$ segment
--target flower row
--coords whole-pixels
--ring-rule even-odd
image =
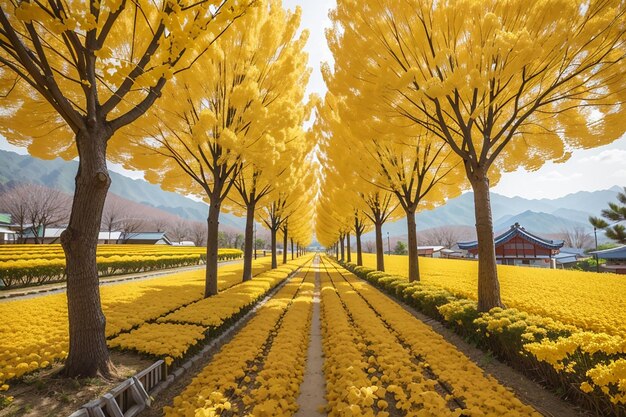
[[[228,324],[239,317],[255,304],[260,298],[286,278],[298,268],[304,260],[299,260],[283,265],[276,269],[262,273],[251,280],[238,284],[220,292],[216,295],[189,304],[173,312],[158,318],[155,322],[145,323],[130,332],[121,333],[109,341],[109,346],[126,350],[131,350],[161,358],[169,356],[174,359],[181,359],[190,348],[218,331],[224,324]]]
[[[530,313],[513,308],[495,308],[487,313],[478,313],[476,302],[470,299],[459,298],[441,287],[427,282],[409,283],[405,278],[349,264],[349,269],[392,295],[401,299],[426,314],[443,321],[463,336],[522,370],[538,376],[550,386],[561,390],[581,403],[608,415],[624,413],[626,401],[626,340],[620,335],[585,331],[571,324],[565,324],[553,318]]]
[[[206,260],[206,253],[195,253],[165,254],[156,252],[151,254],[133,254],[111,253],[104,256],[98,255],[97,262],[99,276],[107,276],[119,274],[132,273],[201,264]],[[65,259],[62,253],[60,257],[50,257],[17,259],[0,262],[0,282],[4,287],[9,288],[18,286],[37,285],[63,280],[65,276]],[[237,258],[241,256],[241,251],[235,252],[231,250],[219,250],[218,255],[218,260],[228,260]]]
[[[344,308],[351,317],[353,324],[364,338],[366,349],[373,357],[368,359],[367,373],[374,376],[369,378],[378,387],[371,396],[383,401],[382,405],[405,415],[494,416],[504,415],[513,416],[539,416],[530,406],[524,404],[493,378],[485,376],[481,369],[441,336],[396,303],[367,283],[360,280],[346,270],[338,269],[330,273],[330,277]],[[372,407],[379,407],[377,400]]]
[[[313,283],[310,268],[304,268],[298,274],[257,311],[254,317],[233,338],[216,353],[208,364],[173,402],[173,406],[164,408],[165,416],[193,415],[198,416],[213,416],[228,411],[230,415],[292,415],[297,409],[297,395],[303,376],[310,324]]]

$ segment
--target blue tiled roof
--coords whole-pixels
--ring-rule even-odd
[[[561,248],[564,244],[564,240],[547,240],[532,234],[528,232],[517,223],[516,223],[506,232],[495,238],[494,242],[496,246],[502,245],[517,236],[519,236],[541,247],[548,249],[553,249],[553,250]],[[470,241],[468,242],[458,242],[459,248],[466,250],[475,249],[479,246],[477,241]]]
[[[599,258],[608,259],[626,259],[626,245],[615,248],[609,249],[591,252],[591,254],[597,254]]]

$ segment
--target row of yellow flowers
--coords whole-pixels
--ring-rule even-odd
[[[67,300],[65,294],[54,294],[27,299],[0,301],[0,386],[10,379],[16,378],[34,370],[47,367],[50,363],[66,358],[69,345],[69,339],[67,311]],[[127,331],[144,323],[158,318],[203,298],[205,279],[203,271],[189,271],[151,279],[100,287],[103,310],[107,319],[106,335],[112,337],[123,331]],[[223,290],[241,282],[242,264],[220,266],[218,280],[218,288]],[[253,262],[253,274],[257,275],[270,269],[270,259],[260,259]]]
[[[252,306],[271,289],[282,281],[298,268],[303,260],[299,260],[281,266],[276,269],[262,273],[251,280],[231,287],[211,297],[197,301],[159,318],[155,322],[143,324],[136,329],[129,332],[122,333],[109,341],[109,346],[127,350],[131,350],[159,357],[169,357],[174,360],[182,358],[192,346],[205,339],[226,323],[233,321]]]
[[[602,415],[624,414],[626,401],[626,340],[620,331],[611,334],[598,331],[590,331],[555,319],[549,315],[541,315],[520,310],[516,308],[496,308],[487,313],[478,314],[475,300],[463,298],[430,281],[409,283],[406,278],[352,265],[348,266],[362,277],[412,305],[427,314],[446,322],[464,336],[472,340],[479,346],[489,350],[523,370],[531,370],[550,386],[561,390]],[[585,314],[585,304],[581,302],[581,314]],[[603,280],[602,276],[594,275],[594,279]],[[605,284],[600,281],[597,286],[601,287]],[[613,294],[619,299],[622,294]],[[594,323],[589,317],[587,323]]]
[[[385,408],[409,416],[433,415],[444,416],[540,416],[529,406],[524,404],[513,394],[491,377],[486,377],[481,369],[429,327],[376,289],[344,270],[340,269],[330,273],[330,280],[341,302],[342,307],[350,316],[352,325],[363,340],[355,341],[369,355],[367,372],[369,383],[377,388],[354,386],[360,392],[350,389],[343,405],[352,404],[346,409],[331,410],[331,415],[388,415],[380,412]],[[362,404],[371,406],[356,410],[352,403],[359,398]],[[329,312],[324,316],[330,318],[342,313]],[[324,289],[327,293],[334,290],[326,283]],[[334,334],[329,336],[327,343],[333,343]],[[355,364],[362,363],[363,358],[355,358]],[[365,395],[362,388],[366,388]]]
[[[176,251],[168,251],[164,250],[148,252],[124,251],[124,247],[117,250],[98,254],[97,260],[98,272],[100,276],[107,276],[119,274],[130,273],[201,264],[206,260],[205,250],[200,252]],[[45,255],[25,254],[15,259],[0,261],[0,285],[8,288],[17,286],[38,285],[63,280],[65,273],[65,259],[62,251],[58,256],[50,254]],[[229,260],[241,257],[242,251],[235,249],[218,249],[218,260]]]
[[[206,254],[206,247],[184,246],[155,245],[116,244],[102,244],[97,247],[97,255],[103,257],[118,255],[137,255],[152,256],[192,254]],[[27,245],[17,244],[15,245],[6,245],[0,246],[0,263],[11,260],[48,259],[64,259],[64,251],[60,244],[32,245]],[[219,253],[224,255],[229,254],[241,256],[242,250],[231,248],[220,248]]]
[[[313,284],[310,269],[304,269],[300,272],[263,306],[257,312],[250,322],[213,356],[212,360],[174,400],[172,406],[164,407],[165,417],[182,416],[208,417],[219,415],[226,409],[231,415],[279,416],[293,414],[297,409],[297,394],[302,381],[310,324]]]

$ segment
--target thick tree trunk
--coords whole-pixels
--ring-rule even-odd
[[[489,181],[486,175],[477,178],[469,178],[474,192],[474,198],[477,236],[478,244],[478,311],[485,312],[495,307],[503,307],[500,295],[500,288],[497,273],[494,238],[489,189]]]
[[[111,181],[106,164],[106,149],[107,141],[110,136],[104,127],[100,131],[79,133],[76,138],[79,157],[79,167],[75,180],[75,189],[68,228],[61,234],[61,242],[66,258],[67,293],[69,328],[69,352],[62,374],[68,377],[92,377],[99,376],[110,377],[113,369],[106,343],[105,330],[106,320],[101,307],[98,275],[96,261],[96,249],[103,208]]]
[[[246,221],[244,243],[244,260],[242,281],[248,281],[252,279],[252,263],[254,247],[254,225],[255,203],[247,204],[246,211]]]
[[[408,242],[409,273],[409,282],[420,281],[419,268],[419,262],[417,244],[417,237],[415,216],[415,212],[411,210],[407,210],[407,220]]]
[[[218,294],[217,272],[218,266],[218,238],[219,222],[220,208],[221,204],[218,200],[218,198],[214,198],[210,203],[209,212],[207,220],[207,245],[206,268],[205,291],[204,298]]]
[[[382,222],[375,222],[375,231],[376,253],[377,263],[376,270],[385,272],[384,263],[384,251],[382,233]]]
[[[278,227],[273,227],[270,229],[271,239],[271,268],[273,269],[277,268],[277,231]]]
[[[287,255],[288,247],[288,230],[287,226],[285,226],[283,232],[283,264],[286,264],[288,259]]]
[[[357,230],[356,235],[356,241],[357,261],[357,266],[362,266],[363,262],[362,261],[362,249],[361,236],[361,232]]]
[[[351,248],[350,233],[347,233],[346,238],[347,257],[347,262],[351,263]]]

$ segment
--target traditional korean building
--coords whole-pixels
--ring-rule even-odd
[[[606,272],[611,272],[621,274],[626,274],[626,245],[610,249],[592,252],[590,254],[599,256],[598,258],[607,260],[606,263],[601,265],[601,271]]]
[[[560,249],[564,245],[564,241],[560,240],[548,240],[535,235],[527,231],[516,222],[509,230],[495,238],[495,248],[497,263],[505,265],[514,265],[540,267],[548,268],[553,267],[553,257],[558,254]],[[478,256],[478,241],[473,241],[469,242],[458,242],[459,249],[467,250],[469,255],[476,257]]]

